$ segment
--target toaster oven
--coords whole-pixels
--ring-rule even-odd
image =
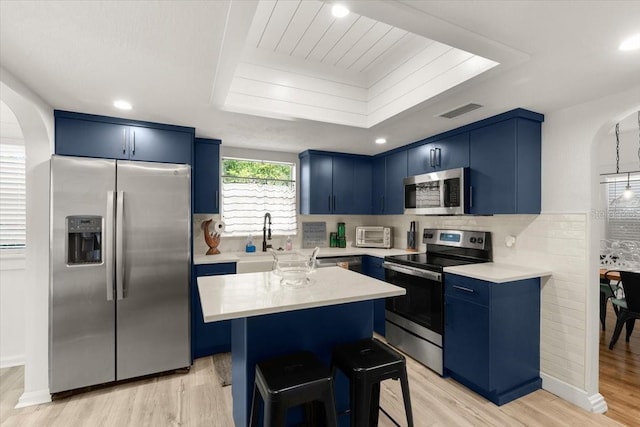
[[[358,226],[356,229],[356,234],[355,247],[382,248],[391,248],[393,239],[392,236],[392,230],[390,227],[376,226]]]

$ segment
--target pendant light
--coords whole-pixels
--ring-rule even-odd
[[[627,172],[627,182],[624,190],[622,194],[611,201],[610,205],[622,207],[636,207],[640,206],[640,197],[636,196],[630,184],[631,180],[630,178],[631,172]],[[616,142],[616,170],[615,175],[620,175],[619,167],[620,155],[619,157],[620,140],[619,136],[620,132],[619,127],[619,123],[617,123],[615,128]],[[638,111],[638,142],[639,144],[638,151],[639,169],[640,167],[640,111]],[[607,176],[612,174],[603,174]]]

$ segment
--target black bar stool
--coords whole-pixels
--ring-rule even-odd
[[[311,352],[300,352],[263,361],[256,365],[256,369],[250,421],[250,427],[256,427],[258,423],[260,403],[259,399],[260,395],[264,402],[264,426],[285,426],[288,408],[300,405],[304,405],[306,425],[318,425],[337,426],[337,419],[333,386],[333,379],[328,368]],[[324,418],[315,407],[318,402],[324,405]]]
[[[337,367],[350,379],[351,421],[351,427],[364,427],[377,426],[379,409],[380,382],[387,379],[400,379],[408,427],[413,427],[413,420],[406,367],[406,359],[399,353],[377,339],[365,339],[359,341],[338,345],[333,349],[332,364],[332,375],[335,377]],[[385,412],[394,423],[399,424]]]

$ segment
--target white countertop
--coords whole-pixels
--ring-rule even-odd
[[[193,260],[193,264],[197,265],[202,264],[209,264],[233,262],[256,261],[270,260],[273,256],[268,252],[263,252],[259,251],[254,253],[238,252],[231,252],[212,255],[194,254]],[[343,256],[364,255],[368,255],[383,258],[386,256],[412,253],[402,249],[386,249],[366,248],[349,247],[345,248],[320,248],[318,258],[329,257]],[[294,251],[311,255],[312,249],[294,249]]]
[[[451,273],[476,279],[488,281],[495,283],[502,283],[539,277],[552,276],[552,271],[548,269],[505,264],[499,263],[479,263],[464,265],[447,267],[443,268],[445,273]]]
[[[293,289],[281,286],[279,277],[272,272],[248,273],[242,274],[198,277],[198,286],[203,312],[204,321],[208,322],[255,316],[325,306],[396,296],[406,294],[404,289],[364,275],[338,267],[329,267],[316,270],[311,276],[311,284],[303,288]]]

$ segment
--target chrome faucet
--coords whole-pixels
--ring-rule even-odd
[[[268,248],[272,248],[272,245],[267,245],[267,240],[271,240],[271,217],[270,213],[267,212],[264,217],[263,228],[263,237],[262,252],[266,252]],[[269,227],[267,232],[267,218]]]

